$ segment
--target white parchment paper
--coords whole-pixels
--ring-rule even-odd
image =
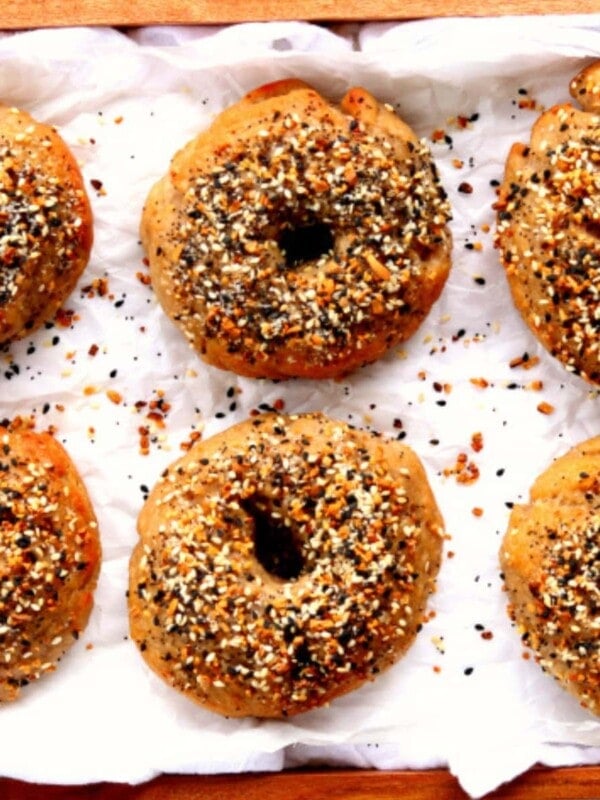
[[[28,688],[17,703],[0,709],[0,773],[45,782],[142,781],[161,771],[201,773],[271,769],[314,763],[387,768],[449,766],[472,796],[481,796],[534,764],[600,763],[600,724],[527,659],[506,614],[497,558],[511,503],[525,499],[531,482],[556,456],[599,431],[599,397],[542,351],[514,310],[493,244],[493,201],[510,143],[524,139],[542,107],[568,99],[568,81],[584,65],[600,55],[600,16],[455,20],[326,28],[302,23],[268,23],[216,28],[147,28],[124,34],[108,29],[40,31],[0,37],[0,99],[57,126],[80,160],[95,211],[95,243],[91,263],[66,307],[76,313],[72,327],[45,329],[0,354],[0,418],[34,414],[39,429],[53,425],[83,474],[99,518],[105,557],[90,626],[55,674]],[[317,409],[395,437],[401,432],[423,460],[450,534],[433,607],[437,615],[424,628],[406,658],[374,682],[324,708],[285,722],[227,720],[195,707],[152,676],[128,637],[126,596],[128,557],[136,539],[135,522],[146,492],[194,431],[207,436],[247,417],[251,410],[282,399],[288,413]],[[299,76],[337,100],[350,85],[361,84],[395,107],[420,135],[428,138],[453,206],[454,264],[449,282],[427,321],[407,345],[343,381],[273,383],[238,378],[203,365],[164,315],[140,276],[147,275],[137,231],[143,199],[176,150],[229,104],[259,84],[287,76]],[[462,452],[479,470],[479,479],[465,486],[448,473]],[[535,366],[527,370],[509,363],[526,352]],[[140,428],[149,429],[149,454],[140,454]],[[162,420],[147,415],[162,397]],[[548,416],[537,409],[542,400],[555,408]],[[483,449],[472,448],[476,433],[482,434]]]

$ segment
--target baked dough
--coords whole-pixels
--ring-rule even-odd
[[[91,611],[101,555],[97,524],[85,487],[66,451],[51,435],[22,429],[9,430],[0,426],[0,653],[0,701],[15,700],[23,686],[54,670],[58,661],[85,628]]]
[[[552,675],[592,713],[600,715],[600,436],[580,444],[558,459],[536,479],[531,490],[529,503],[513,507],[500,555],[501,564],[510,600],[510,614],[515,621],[524,642],[536,652],[540,666]]]
[[[88,261],[92,244],[92,218],[90,206],[76,161],[65,143],[53,128],[36,121],[24,111],[0,106],[0,344],[21,338],[51,319],[74,288]]]
[[[426,602],[434,588],[441,557],[443,524],[422,465],[410,448],[317,414],[286,416],[269,414],[250,419],[198,444],[166,470],[150,494],[139,517],[140,539],[131,558],[129,596],[131,635],[151,668],[166,682],[202,706],[228,716],[285,717],[318,707],[374,678],[407,650],[424,620]]]
[[[449,206],[427,146],[387,107],[362,88],[350,89],[337,107],[300,80],[284,80],[258,88],[218,116],[210,126],[175,155],[168,173],[152,188],[142,213],[141,238],[149,260],[153,287],[162,306],[208,363],[244,376],[275,378],[299,377],[322,378],[340,376],[382,356],[391,347],[413,334],[442,290],[450,268]]]
[[[516,307],[540,342],[570,371],[595,384],[600,383],[600,192],[600,122],[598,96],[600,85],[600,65],[594,65],[576,76],[571,83],[571,93],[583,107],[581,111],[569,103],[554,106],[541,115],[533,127],[529,144],[515,144],[510,151],[496,208],[498,212],[497,243]]]

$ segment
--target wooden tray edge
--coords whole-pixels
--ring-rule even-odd
[[[261,0],[255,3],[248,3],[237,0],[130,0],[126,4],[119,0],[4,0],[0,7],[0,29],[11,30],[29,28],[75,26],[119,26],[220,24],[280,20],[296,20],[326,22],[360,22],[448,16],[493,16],[535,14],[589,14],[600,10],[600,0],[499,0],[493,4],[474,0],[346,0],[342,4],[332,0]]]
[[[393,770],[389,771],[346,769],[302,769],[273,773],[253,773],[217,775],[162,775],[143,784],[101,783],[72,786],[34,784],[8,778],[0,779],[0,796],[5,800],[89,800],[222,800],[234,797],[246,800],[263,800],[267,797],[277,800],[310,800],[327,796],[328,800],[427,800],[435,798],[446,800],[465,800],[468,796],[448,770]],[[555,768],[536,767],[485,796],[487,800],[596,800],[600,797],[600,766],[576,766]]]

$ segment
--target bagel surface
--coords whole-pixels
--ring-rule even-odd
[[[540,665],[594,714],[600,715],[600,436],[580,444],[558,459],[536,479],[531,489],[529,503],[513,507],[500,554],[500,560],[510,601],[510,615],[517,625],[525,644],[535,651]]]
[[[219,115],[210,126],[174,156],[168,173],[151,189],[142,214],[141,237],[149,261],[153,287],[164,310],[208,363],[245,376],[275,378],[299,377],[324,378],[345,374],[382,356],[389,348],[413,334],[442,290],[450,268],[449,206],[427,147],[392,110],[361,88],[350,89],[337,107],[300,80],[284,80],[258,88]]]
[[[0,701],[15,700],[23,686],[54,670],[59,659],[78,637],[86,625],[91,612],[101,553],[96,519],[83,483],[66,451],[51,435],[27,430],[0,428],[0,649]]]
[[[88,261],[92,244],[92,213],[79,168],[67,145],[53,128],[37,121],[24,111],[0,106],[0,344],[21,338],[51,319],[73,290]]]
[[[533,127],[529,144],[516,143],[510,150],[497,204],[497,243],[515,305],[530,328],[545,348],[571,372],[594,384],[600,383],[600,106],[598,100],[600,85],[600,65],[596,64],[577,75],[571,83],[571,93],[583,107],[579,110],[569,103],[554,106],[541,115]]]
[[[227,716],[285,717],[318,707],[372,679],[406,652],[423,621],[427,599],[433,591],[441,557],[443,524],[421,463],[409,448],[318,414],[291,416],[269,414],[250,419],[198,444],[167,469],[150,494],[139,516],[139,541],[131,557],[129,597],[131,635],[149,666],[167,683],[197,703]]]

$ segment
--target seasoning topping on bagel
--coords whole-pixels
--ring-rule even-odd
[[[141,539],[132,559],[130,587],[131,633],[151,666],[169,683],[196,701],[227,715],[285,716],[317,707],[371,678],[395,661],[408,647],[423,620],[424,608],[439,566],[443,524],[421,466],[410,449],[314,414],[291,417],[267,415],[242,424],[198,445],[167,470],[151,494],[139,520]]]
[[[381,106],[363,89],[350,90],[338,108],[328,103],[313,89],[295,80],[257,90],[231,109],[175,157],[170,174],[152,189],[144,211],[142,233],[159,299],[193,344],[211,363],[248,375],[271,377],[327,377],[341,374],[377,357],[415,330],[440,292],[449,270],[449,206],[428,149],[387,106]]]
[[[25,112],[0,106],[0,344],[20,338],[51,318],[74,287],[88,260],[92,242],[91,211],[77,164],[66,145],[53,128],[36,121]]]

